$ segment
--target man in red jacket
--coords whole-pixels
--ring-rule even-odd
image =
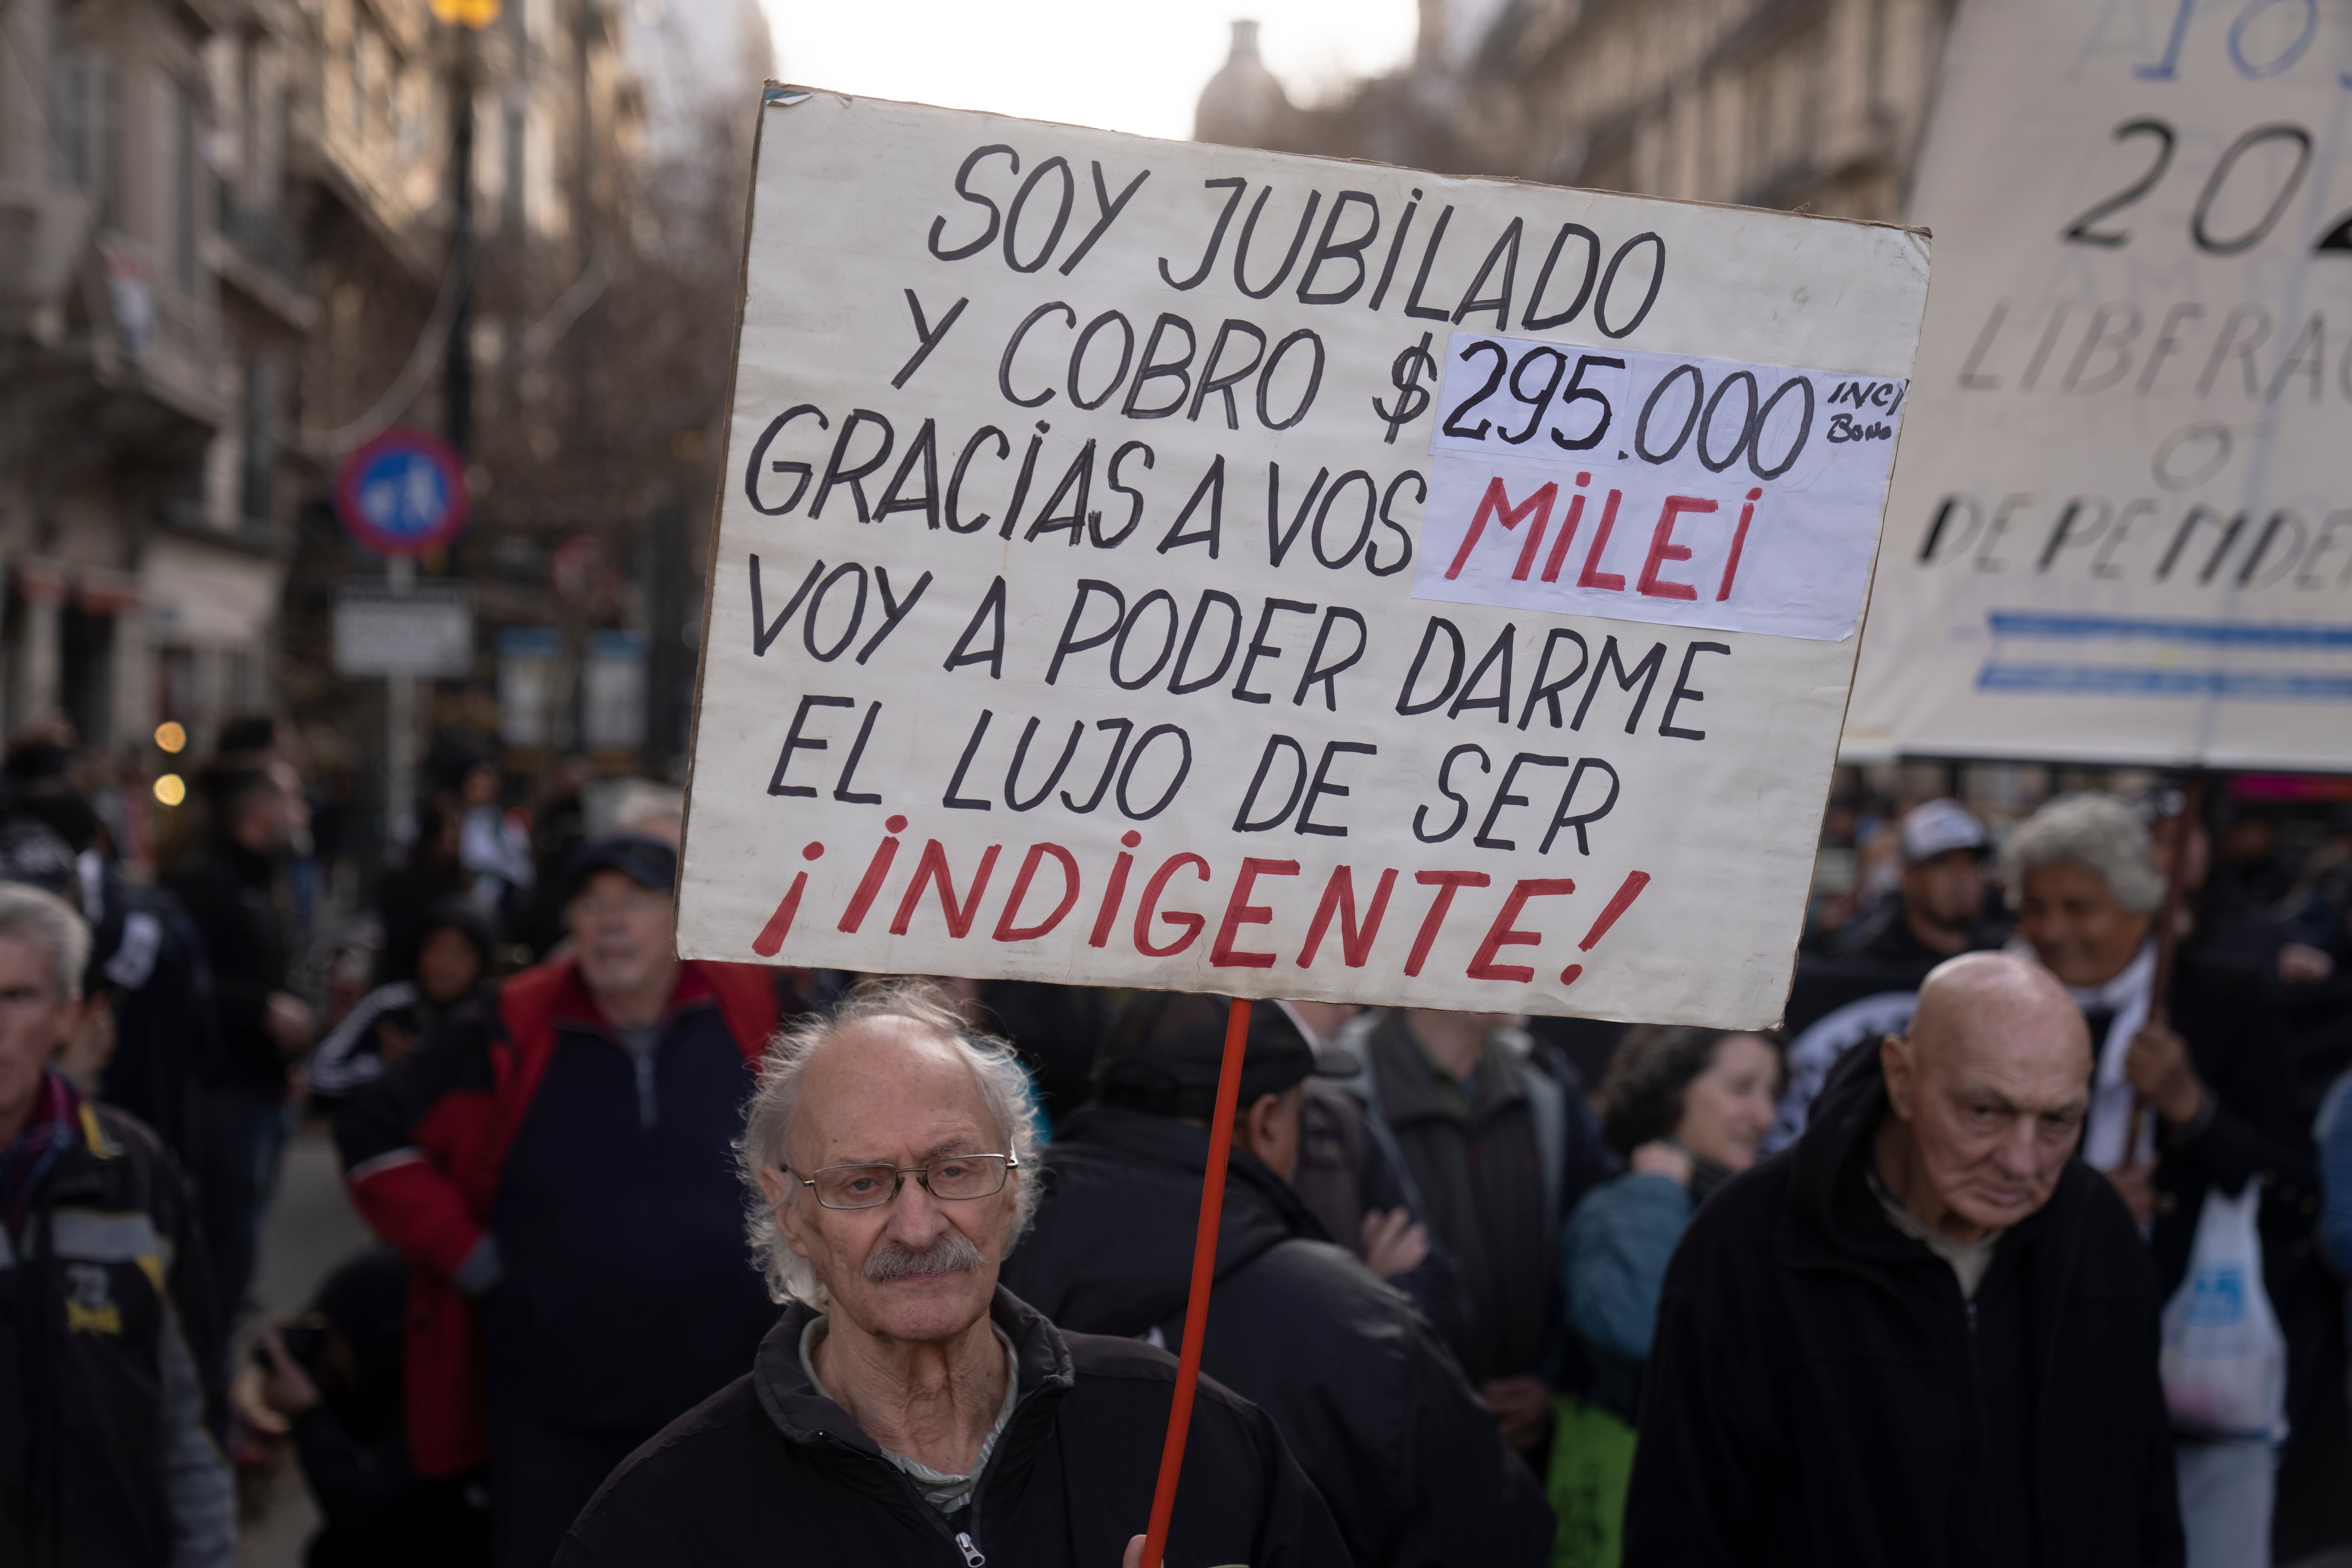
[[[773,981],[763,970],[677,960],[672,945],[676,852],[653,839],[617,837],[586,846],[572,864],[566,911],[573,951],[508,979],[350,1100],[337,1130],[352,1198],[372,1226],[413,1263],[404,1397],[413,1458],[421,1476],[455,1475],[488,1460],[495,1557],[501,1568],[545,1568],[568,1525],[610,1469],[645,1439],[739,1373],[777,1313],[744,1249],[732,1152],[759,1053],[780,1016]]]

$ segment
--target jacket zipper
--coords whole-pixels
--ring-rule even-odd
[[[913,1511],[926,1520],[944,1536],[949,1536],[961,1552],[966,1568],[984,1568],[988,1560],[970,1531],[952,1531],[941,1514],[923,1499],[906,1475],[877,1456],[866,1454],[845,1442],[821,1431],[817,1436],[857,1461],[882,1464],[899,1482],[913,1503]]]
[[[1979,1323],[1978,1304],[1972,1297],[1963,1298],[1969,1370],[1978,1458],[1983,1484],[1990,1487],[1992,1479],[1992,1448],[1984,1398],[1982,1368],[1978,1338]]]

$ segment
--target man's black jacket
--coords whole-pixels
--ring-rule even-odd
[[[272,993],[288,990],[291,942],[285,917],[277,901],[277,863],[221,835],[195,859],[163,878],[166,886],[182,902],[203,942],[212,975],[219,1025],[218,1058],[206,1066],[209,1082],[278,1089],[285,1081],[287,1063],[268,1029],[268,999]]]
[[[954,1568],[1114,1568],[1148,1521],[1176,1373],[1173,1358],[1143,1343],[1062,1333],[1041,1314],[1000,1287],[991,1314],[1016,1350],[1018,1400],[962,1522],[952,1527],[836,1404],[815,1394],[802,1368],[798,1344],[814,1310],[793,1306],[761,1343],[753,1370],[676,1421],[622,1464],[590,1501],[557,1554],[556,1568],[670,1568],[677,1564],[749,1563]],[[1183,1475],[1165,1556],[1170,1564],[1247,1564],[1249,1568],[1344,1568],[1349,1559],[1328,1513],[1263,1413],[1203,1377],[1193,1409]]]
[[[11,1568],[151,1568],[166,1563],[226,1568],[236,1542],[232,1476],[219,1440],[226,1412],[210,1275],[185,1180],[152,1131],[112,1108],[82,1102],[74,1142],[38,1187],[21,1226],[0,1229],[0,1563]]]
[[[1296,1194],[1258,1159],[1234,1152],[1220,1224],[1217,1275],[1203,1349],[1203,1370],[1269,1414],[1338,1520],[1355,1560],[1365,1568],[1414,1568],[1436,1563],[1539,1564],[1549,1557],[1555,1523],[1528,1468],[1513,1455],[1435,1331],[1402,1295],[1380,1283],[1353,1254],[1328,1243]],[[1207,1131],[1167,1118],[1096,1106],[1075,1114],[1047,1150],[1048,1188],[1034,1227],[1006,1265],[1005,1284],[1075,1331],[1133,1336],[1159,1327],[1171,1345],[1181,1331],[1208,1142]]]
[[[1839,957],[1869,959],[1894,965],[1930,968],[1955,954],[1927,946],[1914,933],[1906,916],[1904,899],[1897,893],[1884,900],[1878,907],[1841,935],[1832,951]],[[1970,921],[1965,952],[1998,950],[2009,935],[2005,926],[1980,919]]]
[[[1727,1184],[1697,1213],[1665,1280],[1626,1514],[1625,1568],[1706,1568],[1734,1563],[1796,1568],[2139,1568],[2183,1561],[2173,1463],[2158,1372],[2158,1296],[2147,1248],[2109,1183],[2071,1160],[2045,1208],[2003,1235],[1973,1304],[1964,1302],[1951,1267],[1894,1228],[1864,1179],[1887,1100],[1876,1051],[1855,1050],[1832,1073],[1801,1142]]]
[[[104,868],[101,910],[92,921],[92,959],[85,983],[86,994],[112,1000],[118,1045],[103,1071],[101,1098],[146,1123],[183,1163],[194,1163],[193,1109],[197,1089],[221,1058],[214,984],[202,936],[175,896],[159,888],[134,885],[110,866]]]

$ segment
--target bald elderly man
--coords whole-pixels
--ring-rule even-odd
[[[1717,1564],[1908,1568],[2099,1568],[2180,1563],[2183,1548],[2158,1364],[2158,1295],[2147,1252],[2113,1186],[2076,1160],[2093,1058],[2079,1010],[2047,971],[2007,955],[1977,952],[1939,964],[1924,983],[1909,1035],[1848,1054],[1826,1082],[1802,1140],[1722,1189],[1698,1212],[1666,1278],[1627,1511],[1623,1560],[1628,1568],[1713,1568]]]
[[[768,1048],[740,1149],[752,1247],[784,1312],[747,1373],[630,1456],[586,1507],[556,1559],[558,1568],[670,1568],[676,1564],[1003,1565],[1024,1568],[1138,1568],[1171,1397],[1175,1361],[1142,1342],[1065,1333],[996,1283],[1001,1264],[1036,1207],[1037,1141],[1025,1075],[1008,1047],[973,1035],[925,990],[886,987],[864,990],[830,1013],[799,1019]],[[1166,1554],[1168,1563],[1311,1568],[1349,1561],[1333,1520],[1263,1412],[1203,1378]]]

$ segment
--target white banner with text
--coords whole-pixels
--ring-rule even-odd
[[[1793,957],[1927,285],[1927,242],[1912,230],[1194,145],[771,86],[761,113],[728,452],[711,560],[677,941],[688,957],[1756,1027],[1779,1017]]]
[[[1845,740],[1850,757],[1912,754],[2319,770],[2352,769],[2352,484],[2344,436],[2352,381],[2352,9],[2312,0],[1967,0],[1957,19],[1915,189],[1913,217],[1934,227],[1942,264],[1923,334],[1906,437]]]

